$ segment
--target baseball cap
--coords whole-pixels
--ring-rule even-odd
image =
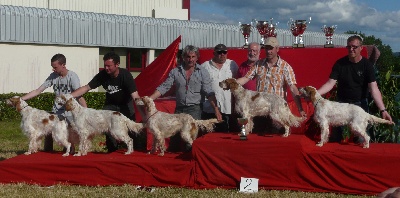
[[[279,46],[279,43],[276,37],[269,37],[265,40],[265,44],[263,45],[268,46],[276,47]]]
[[[227,47],[223,44],[219,44],[214,47],[214,51],[227,51]]]

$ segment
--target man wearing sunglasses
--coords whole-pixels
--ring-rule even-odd
[[[363,48],[363,39],[358,35],[352,35],[347,40],[347,45],[348,55],[336,61],[333,67],[328,81],[317,90],[322,95],[328,92],[337,84],[337,101],[339,102],[355,104],[363,108],[367,112],[369,112],[368,105],[368,93],[370,93],[375,103],[380,110],[382,117],[387,120],[392,121],[392,118],[386,110],[383,102],[381,93],[377,85],[373,66],[369,60],[361,55],[361,52]],[[329,141],[338,142],[342,139],[342,129],[332,131]],[[354,140],[355,142],[360,143],[364,141],[363,139],[359,138]]]
[[[231,92],[228,90],[223,90],[218,83],[228,78],[236,78],[238,69],[237,63],[233,60],[227,59],[228,51],[227,47],[223,44],[219,44],[215,46],[212,59],[204,62],[201,66],[206,69],[209,73],[211,78],[212,89],[214,90],[217,101],[217,105],[222,115],[223,122],[216,124],[215,131],[218,132],[229,132],[230,130],[229,119],[231,115],[231,101],[232,103]],[[202,119],[207,119],[214,118],[215,114],[214,109],[209,100],[205,99],[203,105]]]

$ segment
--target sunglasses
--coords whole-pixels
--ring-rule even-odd
[[[221,55],[222,54],[227,54],[227,51],[217,51],[217,54]]]
[[[361,46],[346,46],[347,49],[353,49],[354,50],[360,47]]]

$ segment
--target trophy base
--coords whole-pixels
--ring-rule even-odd
[[[292,47],[295,48],[304,48],[305,47],[304,44],[293,44]]]
[[[246,45],[243,45],[242,48],[244,49],[246,49],[250,46]]]
[[[332,44],[326,44],[325,43],[324,48],[334,48],[334,45]]]
[[[240,140],[247,140],[248,139],[246,135],[240,135]]]

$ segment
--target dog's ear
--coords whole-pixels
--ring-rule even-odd
[[[65,109],[66,111],[70,111],[74,110],[73,100],[72,102],[73,98],[70,98],[65,104]]]
[[[227,79],[226,81],[229,89],[234,90],[236,90],[237,89],[239,85],[235,79],[231,78]]]

